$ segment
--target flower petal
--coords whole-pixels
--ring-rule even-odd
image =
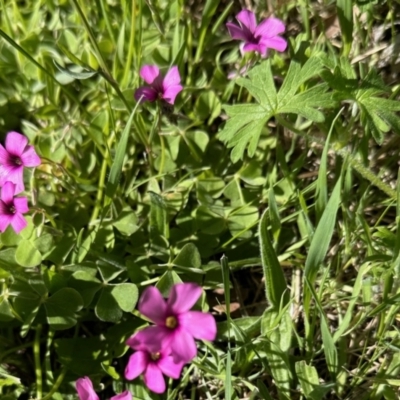
[[[156,287],[150,286],[142,293],[139,303],[138,308],[141,313],[158,325],[164,325],[165,323],[167,306],[165,300],[162,296],[160,292]]]
[[[13,183],[9,181],[6,181],[1,189],[1,200],[7,205],[11,204],[12,203],[14,198],[16,185]]]
[[[19,133],[12,131],[7,134],[5,142],[5,147],[7,151],[13,155],[15,155],[20,156],[23,152],[28,142],[28,139],[23,135]]]
[[[159,352],[168,348],[171,340],[171,332],[168,328],[157,326],[150,326],[138,332],[133,336],[126,341],[126,344],[134,349],[151,353]]]
[[[134,97],[136,101],[144,101],[148,101],[152,102],[158,99],[158,92],[154,88],[148,87],[142,86],[144,87],[139,87],[135,92]]]
[[[140,75],[145,82],[150,85],[152,84],[159,75],[160,73],[159,68],[155,65],[145,65],[141,68],[140,73]]]
[[[99,400],[98,396],[95,392],[93,388],[93,385],[89,377],[84,377],[77,380],[75,385],[79,396],[80,400]]]
[[[143,373],[146,369],[149,363],[148,355],[146,352],[142,351],[137,351],[131,355],[129,359],[128,363],[125,369],[125,378],[129,380],[133,380],[134,379]]]
[[[17,167],[12,167],[4,166],[0,165],[0,187],[4,186],[4,185],[7,181],[11,182],[15,184],[15,193],[13,194],[17,194],[23,191],[24,191],[23,172],[23,166]]]
[[[17,234],[27,226],[27,222],[24,217],[19,213],[17,213],[13,215],[11,219],[11,225]]]
[[[284,32],[285,30],[285,24],[280,19],[274,18],[268,18],[264,20],[257,26],[257,27],[255,31],[255,36],[257,37],[268,38],[272,38]]]
[[[243,45],[242,50],[244,52],[249,52],[253,51],[257,52],[261,54],[263,54],[263,52],[266,51],[266,47],[265,50],[262,48],[261,48],[259,44],[247,43]]]
[[[209,313],[205,313],[198,311],[189,311],[179,315],[178,319],[179,321],[179,325],[192,335],[193,337],[197,339],[213,341],[216,337],[217,331],[216,323],[214,317]]]
[[[173,339],[171,342],[171,350],[174,362],[178,363],[179,362],[187,363],[191,361],[195,357],[197,353],[197,348],[193,336],[184,329],[177,329],[174,333]]]
[[[6,149],[0,144],[0,164],[8,165],[9,163],[10,156]]]
[[[11,215],[6,215],[8,214],[1,213],[2,206],[5,204],[0,201],[0,232],[4,232],[7,228],[10,223],[11,223],[12,217]]]
[[[283,38],[276,36],[277,37],[263,39],[261,43],[260,42],[260,46],[266,46],[266,48],[271,48],[281,52],[285,51],[285,50],[287,46],[287,41]]]
[[[166,386],[164,378],[161,371],[155,363],[150,363],[147,368],[144,375],[144,381],[148,388],[152,391],[156,393],[161,393],[165,392],[166,388]]]
[[[178,86],[180,84],[181,80],[178,67],[176,66],[172,66],[167,73],[163,80],[163,88],[165,91],[168,87],[173,86]]]
[[[110,400],[132,400],[132,395],[128,390],[112,397],[111,398]]]
[[[202,288],[198,285],[194,283],[178,283],[173,286],[170,293],[167,304],[168,304],[168,313],[179,314],[183,312],[190,310],[200,297],[202,293]]]
[[[233,23],[227,23],[226,26],[232,39],[242,40],[246,41],[249,40],[249,31],[240,27]]]
[[[33,146],[28,146],[24,152],[22,153],[20,157],[22,162],[24,166],[29,167],[35,167],[40,165],[41,164],[41,160],[39,156],[37,154]]]
[[[242,26],[244,26],[249,29],[250,32],[254,33],[254,32],[256,28],[256,21],[255,14],[252,12],[248,10],[242,10],[236,15],[236,19],[240,22]]]
[[[22,214],[28,212],[29,210],[27,197],[17,197],[15,198],[14,199],[14,206],[17,212]]]
[[[157,364],[159,368],[162,372],[165,375],[174,379],[178,379],[180,377],[182,369],[184,365],[184,363],[183,362],[179,362],[175,363],[172,356],[169,355],[159,359],[157,363]]]
[[[170,104],[174,104],[176,96],[182,91],[183,87],[180,85],[176,85],[174,86],[170,86],[164,91],[163,95],[163,99]]]

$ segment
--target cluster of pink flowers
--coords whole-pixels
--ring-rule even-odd
[[[127,344],[135,351],[130,357],[125,370],[125,379],[132,380],[143,374],[144,382],[150,390],[156,393],[162,393],[166,390],[166,386],[163,374],[174,379],[178,379],[185,364],[191,361],[198,354],[195,339],[212,341],[216,337],[217,329],[214,317],[209,313],[191,310],[202,294],[202,288],[194,283],[181,283],[173,285],[168,300],[163,298],[159,290],[154,287],[148,287],[142,294],[138,308],[141,313],[156,324],[139,331],[127,340]],[[88,377],[84,377],[77,380],[76,387],[80,400],[95,400],[99,399],[93,388],[92,383]],[[132,400],[131,394],[128,390],[111,398],[111,400]]]
[[[284,52],[287,46],[287,41],[279,35],[285,32],[285,25],[280,19],[274,18],[267,18],[257,25],[255,14],[248,10],[243,10],[236,15],[239,25],[232,23],[227,23],[226,25],[232,38],[243,42],[240,48],[242,52],[254,52],[259,53],[262,57],[266,57],[268,49],[274,49],[280,52]],[[148,101],[153,102],[157,100],[161,100],[173,105],[177,96],[182,90],[180,74],[177,66],[172,66],[164,77],[157,66],[153,65],[144,65],[140,71],[140,77],[150,86],[142,86],[137,89],[134,96],[137,101]]]
[[[28,145],[28,139],[19,133],[15,132],[9,132],[6,137],[5,146],[0,145],[0,186],[1,190],[0,201],[0,232],[4,232],[10,224],[17,234],[26,227],[27,223],[22,214],[29,211],[27,197],[15,197],[24,190],[23,173],[24,167],[35,167],[40,165],[41,161],[33,146]]]
[[[168,300],[164,299],[158,289],[154,287],[148,287],[142,294],[138,307],[140,312],[156,324],[139,331],[126,342],[136,352],[131,355],[125,370],[125,379],[132,380],[144,373],[144,381],[150,390],[157,393],[163,393],[166,389],[163,374],[174,379],[179,378],[184,365],[192,360],[197,353],[196,339],[213,341],[217,332],[215,319],[211,314],[198,311],[190,311],[200,297],[203,289],[195,283],[179,283],[172,287]]]

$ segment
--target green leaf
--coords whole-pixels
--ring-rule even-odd
[[[273,309],[279,309],[281,303],[285,306],[289,301],[289,294],[287,289],[287,285],[283,270],[279,262],[272,243],[268,230],[268,209],[262,216],[259,225],[259,235],[261,256],[265,283],[266,296]]]
[[[102,341],[97,337],[90,338],[55,339],[55,349],[60,363],[78,375],[82,376],[102,372],[100,363],[106,359],[104,348],[104,341]]]
[[[40,264],[42,260],[42,257],[40,253],[34,245],[30,240],[23,239],[19,243],[15,254],[15,258],[18,264],[23,267],[30,268],[34,267]]]
[[[232,148],[231,158],[234,163],[243,158],[244,151],[247,149],[249,157],[254,156],[262,132],[270,118],[276,115],[289,113],[299,115],[315,122],[324,122],[324,113],[318,109],[332,107],[337,103],[332,99],[332,94],[327,92],[328,84],[322,84],[303,90],[302,85],[311,78],[320,74],[323,68],[323,64],[319,56],[313,55],[302,67],[298,61],[293,58],[286,77],[278,93],[274,84],[270,61],[268,60],[253,68],[248,74],[248,79],[240,78],[236,81],[240,86],[245,87],[256,100],[257,104],[241,104],[230,106],[224,106],[229,118],[223,129],[219,134],[219,138],[226,144],[228,148]]]
[[[106,188],[106,193],[107,197],[112,198],[114,195],[117,189],[121,172],[122,171],[123,163],[126,152],[128,141],[129,136],[131,132],[131,128],[134,116],[136,112],[138,106],[141,102],[137,102],[137,103],[131,114],[125,127],[122,133],[122,135],[118,143],[114,159],[111,168],[109,177]]]
[[[122,283],[114,286],[111,291],[111,294],[114,298],[121,309],[126,312],[132,312],[135,307],[138,300],[138,289],[136,285],[132,283]]]
[[[80,294],[83,300],[83,304],[86,308],[90,304],[94,296],[101,286],[101,282],[96,278],[92,275],[87,272],[83,271],[75,271],[69,279],[68,284]]]
[[[319,379],[317,371],[315,367],[307,365],[306,361],[302,360],[295,363],[295,370],[303,392],[306,398],[308,399],[310,394],[314,389],[315,387],[319,385]]]
[[[5,231],[6,232],[1,233],[0,236],[0,242],[6,246],[15,246],[22,240],[21,236],[15,233],[15,232],[10,225],[9,225]]]
[[[291,383],[293,379],[287,351],[289,350],[291,339],[291,320],[290,315],[286,308],[281,314],[275,309],[267,309],[262,316],[261,329],[262,333],[267,339],[265,343],[265,350],[271,372],[279,391],[283,394],[278,398],[289,398]]]
[[[102,289],[99,299],[95,307],[95,313],[99,319],[103,321],[112,322],[116,323],[122,318],[123,312],[115,297],[112,295],[113,286],[107,286]]]
[[[181,267],[187,269],[200,269],[201,265],[201,257],[199,252],[196,246],[192,243],[187,243],[180,251],[176,258],[172,262],[173,265]]]
[[[113,224],[121,233],[127,236],[131,235],[139,229],[139,227],[137,224],[138,220],[136,214],[129,208],[125,208],[127,209],[123,209],[118,218]]]
[[[343,55],[348,56],[350,52],[353,41],[353,5],[351,0],[337,0],[336,6],[337,10],[337,14],[339,21],[344,45],[343,48]]]
[[[55,330],[61,330],[70,328],[76,324],[77,320],[76,312],[78,312],[83,306],[83,301],[81,296],[75,289],[69,288],[63,288],[48,298],[44,304],[47,315],[47,320],[51,328]]]
[[[91,78],[93,76],[97,74],[97,71],[85,71],[81,66],[77,65],[70,65],[67,67],[63,67],[59,64],[53,58],[53,62],[57,69],[65,75],[66,75],[72,78],[80,80]]]
[[[327,252],[334,230],[337,212],[340,203],[341,185],[342,178],[340,177],[337,181],[327,205],[323,214],[319,222],[313,237],[305,264],[305,275],[313,285],[319,268]]]
[[[178,274],[174,271],[166,271],[161,277],[157,283],[156,286],[160,291],[165,298],[169,295],[170,290],[174,284],[183,282],[182,281]]]

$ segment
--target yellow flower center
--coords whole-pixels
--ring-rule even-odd
[[[159,352],[155,353],[151,353],[151,355],[150,356],[153,361],[155,361],[159,360],[161,355],[160,354]]]
[[[172,316],[170,316],[166,318],[165,324],[167,328],[172,329],[176,328],[177,324],[177,320],[176,317]]]

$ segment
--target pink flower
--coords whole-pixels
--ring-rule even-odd
[[[146,328],[127,340],[128,345],[137,351],[131,355],[125,370],[125,379],[132,380],[144,373],[144,382],[150,390],[156,393],[162,393],[166,391],[166,386],[163,374],[174,379],[178,379],[184,366],[184,362],[174,362],[172,357],[168,348],[162,348],[162,343],[156,341],[152,338],[151,342],[147,342],[150,338],[146,333]]]
[[[182,91],[183,88],[180,84],[180,77],[178,67],[174,65],[163,78],[162,74],[161,74],[158,67],[154,65],[144,65],[140,71],[140,75],[149,86],[142,86],[137,89],[134,96],[138,102],[142,96],[142,100],[146,100],[153,102],[158,99],[164,100],[170,104],[174,104],[177,94]]]
[[[15,193],[19,193],[24,190],[23,175],[23,171],[24,167],[35,167],[41,164],[41,161],[36,152],[33,146],[28,146],[28,139],[24,136],[16,132],[9,132],[6,137],[5,144],[5,148],[0,144],[0,186],[4,185],[4,183],[8,181],[12,182],[16,185],[16,189]]]
[[[268,47],[282,52],[287,48],[287,41],[278,35],[285,31],[285,26],[283,22],[276,18],[267,18],[258,25],[257,26],[255,14],[252,12],[247,10],[243,10],[237,14],[236,18],[239,22],[239,26],[233,23],[227,23],[226,25],[232,38],[244,41],[242,51],[246,52],[255,51],[259,53],[263,56],[266,56]]]
[[[10,223],[16,234],[26,227],[27,223],[22,214],[29,211],[28,205],[26,197],[15,197],[15,192],[16,186],[13,182],[6,181],[1,189],[0,202],[0,231],[4,232]]]
[[[194,339],[214,340],[217,332],[215,320],[211,314],[198,311],[189,311],[200,297],[202,292],[201,287],[194,283],[181,283],[173,285],[167,302],[162,296],[158,289],[154,287],[148,287],[142,294],[138,307],[140,312],[154,322],[156,326],[149,327],[140,332],[144,339],[148,343],[162,343],[163,348],[170,347],[174,361],[186,363],[192,360],[197,355],[197,347]]]
[[[91,381],[89,377],[79,378],[76,382],[76,388],[80,400],[99,400],[98,396],[95,392]],[[132,394],[128,391],[119,394],[112,397],[110,400],[132,400]]]

